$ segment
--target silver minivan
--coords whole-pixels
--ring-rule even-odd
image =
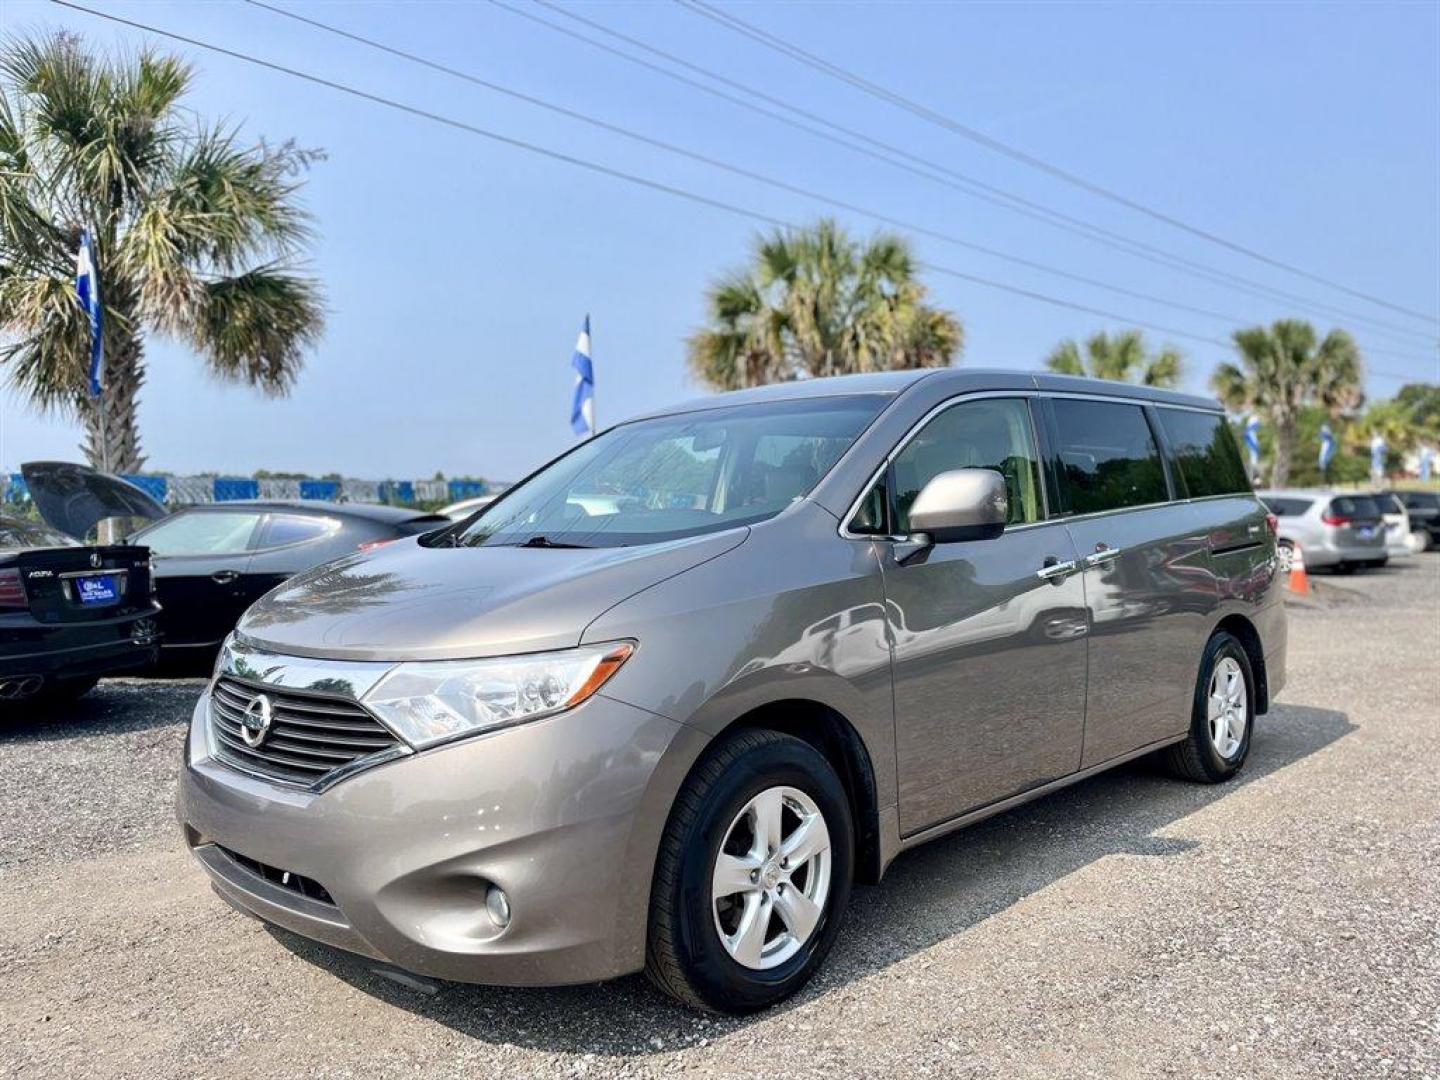
[[[643,969],[681,1002],[724,1012],[756,1011],[785,997],[807,981],[839,934],[853,882],[875,883],[901,851],[1141,755],[1157,753],[1179,777],[1209,784],[1232,778],[1247,759],[1254,723],[1284,682],[1286,633],[1276,561],[1275,522],[1252,492],[1230,429],[1215,402],[1172,392],[1030,373],[935,370],[815,380],[718,395],[615,426],[557,458],[462,523],[314,569],[271,592],[250,609],[225,647],[190,728],[177,809],[187,842],[222,897],[241,911],[396,968],[441,979],[516,985],[595,981]]]

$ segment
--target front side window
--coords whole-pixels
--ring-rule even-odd
[[[726,407],[638,421],[612,429],[557,460],[484,510],[454,542],[471,546],[511,545],[605,547],[661,542],[758,522],[773,516],[805,496],[891,399],[885,395],[868,394],[813,398]]]
[[[1139,405],[1093,400],[1057,398],[1053,403],[1062,484],[1068,495],[1068,511],[1079,515],[1165,502],[1169,498],[1162,461],[1143,409]]]
[[[163,520],[135,537],[135,542],[149,547],[155,556],[219,555],[240,553],[249,550],[261,515],[252,512],[199,510],[179,513]]]
[[[1194,498],[1249,492],[1251,488],[1239,450],[1229,426],[1221,414],[1159,407],[1157,414],[1173,453],[1188,496]]]
[[[997,471],[1005,478],[1009,503],[1008,526],[1038,521],[1043,516],[1040,463],[1027,402],[1023,399],[984,399],[957,404],[936,416],[897,454],[893,463],[895,530],[898,534],[909,534],[909,510],[925,485],[940,473],[965,468],[979,468]]]

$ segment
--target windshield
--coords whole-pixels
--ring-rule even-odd
[[[883,395],[856,395],[735,406],[623,424],[581,445],[493,503],[453,542],[460,546],[511,545],[609,547],[661,542],[758,522],[775,515],[810,490],[890,399]]]

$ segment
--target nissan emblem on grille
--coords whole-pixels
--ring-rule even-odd
[[[257,694],[246,707],[241,717],[241,732],[244,742],[251,747],[259,747],[264,741],[271,727],[273,717],[271,701],[265,694]]]
[[[223,673],[211,688],[210,725],[216,741],[216,756],[230,766],[274,782],[305,787],[324,784],[328,777],[368,760],[373,762],[405,752],[398,739],[358,702],[340,695],[284,686],[259,686]]]

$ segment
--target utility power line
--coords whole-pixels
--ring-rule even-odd
[[[547,0],[533,0],[551,12],[670,63],[787,111],[790,116],[735,96],[501,0],[489,0],[494,6],[670,79],[750,111],[991,204],[1133,256],[1225,286],[1243,294],[1288,302],[1301,308],[1369,327],[1413,347],[1417,341],[1434,348],[1437,336],[1310,298],[1177,254],[1054,209],[878,139],[652,45]],[[1388,354],[1404,360],[1415,358],[1388,350]]]
[[[295,13],[261,0],[245,0],[249,4],[452,77],[623,137],[804,198],[810,199],[896,227],[1044,273],[1234,325],[1243,324],[1245,319],[1123,287],[981,244],[780,179],[662,140],[520,91],[330,24]]]
[[[1288,262],[1267,255],[1182,220],[1011,145],[871,81],[701,0],[674,0],[680,6],[812,68],[912,114],[932,124],[1088,192],[1238,254],[1433,325],[1440,325],[1440,318],[1433,314],[1420,312],[1306,270]]]
[[[780,228],[797,228],[793,222],[684,188],[567,154],[410,104],[244,52],[95,9],[67,0],[50,0],[54,4],[257,66],[456,130],[629,183]],[[1228,349],[1230,344],[1222,340],[1112,312],[933,263],[921,264],[935,273],[1077,311]],[[1405,381],[1412,376],[1372,371]]]

